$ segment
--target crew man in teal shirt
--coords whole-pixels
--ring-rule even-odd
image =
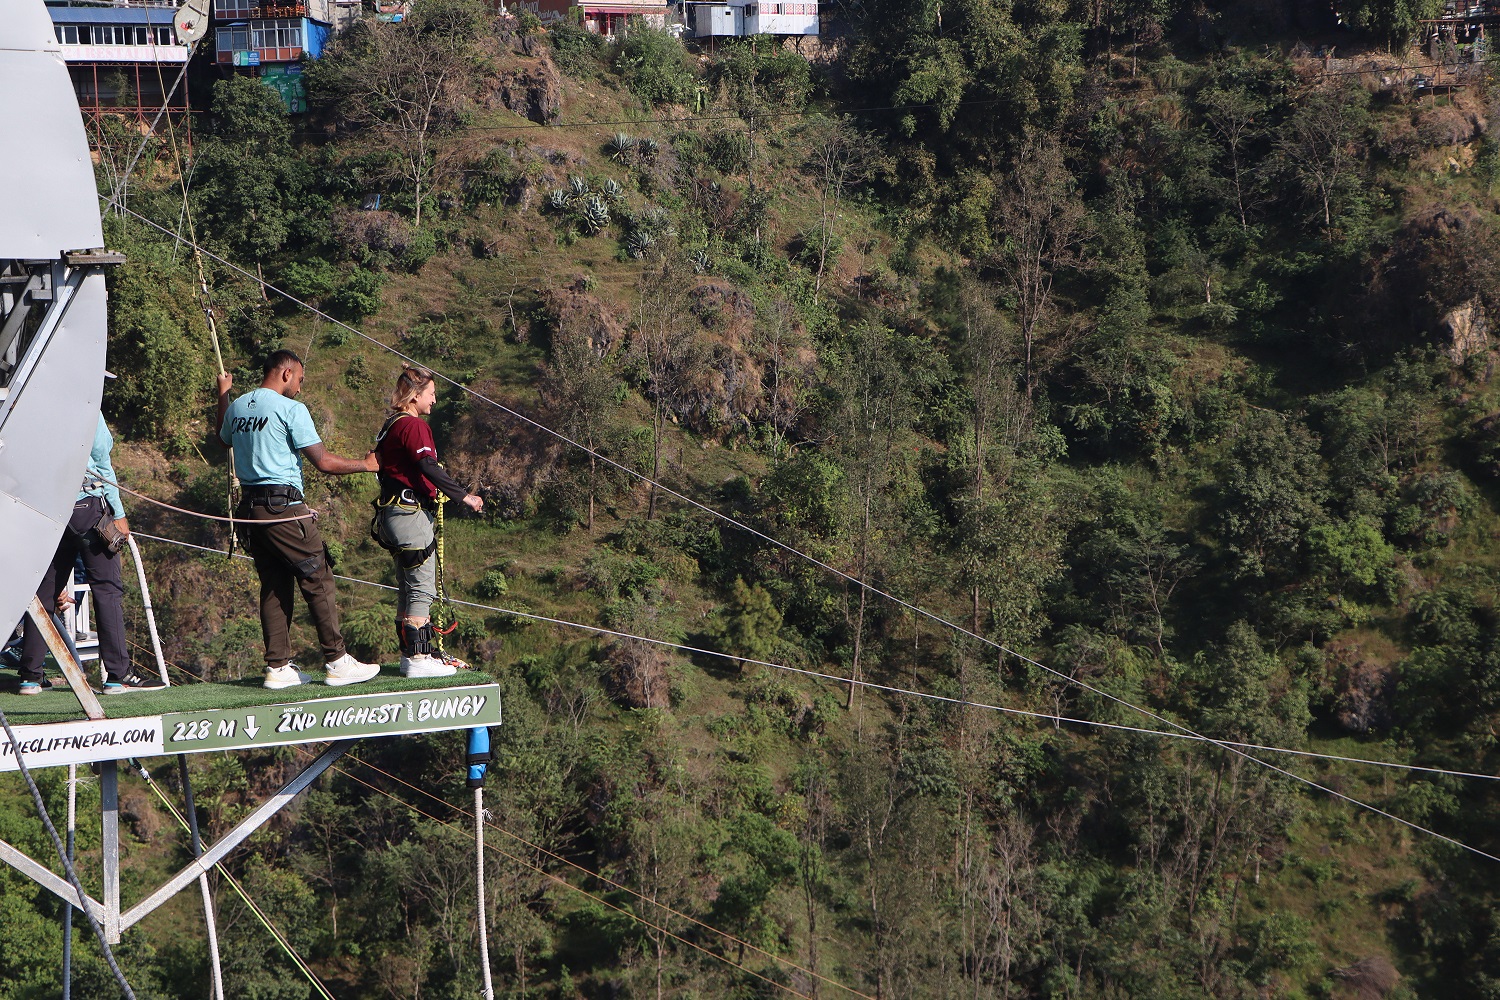
[[[114,529],[128,537],[129,530],[111,458],[113,435],[100,414],[81,488],[70,521],[36,593],[44,607],[61,612],[73,603],[72,587],[75,562],[81,557],[92,599],[93,615],[99,639],[99,654],[104,668],[103,693],[116,694],[163,687],[162,680],[137,673],[132,667],[127,648],[123,609],[123,588],[118,543],[112,546],[100,533],[100,525],[112,522]],[[42,671],[47,644],[29,614],[24,621],[19,694],[35,695],[52,686]]]
[[[305,405],[296,401],[305,377],[304,365],[294,352],[276,350],[266,361],[262,385],[230,403],[231,375],[219,375],[218,434],[222,443],[231,448],[244,495],[235,517],[264,523],[244,527],[243,535],[260,577],[260,611],[267,665],[264,687],[276,690],[308,682],[310,678],[293,663],[290,636],[296,587],[307,601],[319,636],[328,685],[339,686],[366,681],[380,672],[378,664],[361,663],[346,651],[340,629],[334,582],[325,544],[303,494],[301,460],[304,455],[324,474],[343,475],[377,471],[373,452],[361,460],[344,459],[326,451]]]

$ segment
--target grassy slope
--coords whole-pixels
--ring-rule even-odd
[[[1282,867],[1247,875],[1246,905],[1258,911],[1300,914],[1315,929],[1317,949],[1303,967],[1307,983],[1317,982],[1326,968],[1394,947],[1387,935],[1388,897],[1423,877],[1410,856],[1411,838],[1377,818],[1320,800],[1295,827]],[[455,229],[478,228],[499,239],[500,253],[492,260],[476,260],[463,247],[442,253],[418,274],[397,274],[386,288],[384,308],[363,327],[384,343],[397,343],[398,333],[433,315],[489,320],[489,330],[504,329],[507,296],[568,283],[582,273],[594,277],[597,297],[627,312],[639,264],[617,261],[615,240],[607,235],[560,246],[554,222],[533,212],[486,208],[467,220],[450,220]],[[460,596],[490,567],[503,567],[511,581],[510,599],[577,622],[597,621],[599,602],[575,582],[596,541],[580,530],[562,536],[533,523],[490,525],[469,521],[452,524],[448,549],[450,582]],[[325,336],[329,327],[301,314],[289,314],[289,341],[309,357],[308,401],[331,448],[344,455],[361,452],[380,421],[382,390],[395,370],[395,360],[356,340],[338,346]],[[726,745],[744,748],[784,789],[786,773],[776,764],[796,757],[776,736],[728,737],[720,721],[743,714],[745,683],[732,671],[678,664],[671,731],[693,780],[722,780]],[[536,402],[533,380],[541,352],[496,335],[468,339],[476,373],[503,385],[506,400],[530,410]],[[696,494],[734,474],[758,475],[766,464],[757,452],[710,446],[674,426],[665,453],[684,456],[680,475]],[[390,583],[389,556],[362,538],[370,481],[361,480],[327,527],[345,543],[345,573]],[[795,148],[772,140],[763,149],[779,185],[772,206],[776,234],[783,240],[812,221],[808,184],[795,173]],[[1430,586],[1457,567],[1493,564],[1500,519],[1486,508],[1448,548],[1437,551],[1423,571]],[[598,150],[613,127],[518,131],[527,142],[586,162],[586,171],[628,182],[628,172],[609,163]],[[1186,377],[1215,377],[1262,360],[1168,323]],[[842,279],[881,266],[890,240],[873,214],[851,204]],[[634,112],[628,99],[607,84],[567,82],[562,121],[618,120]],[[585,633],[539,625],[502,634],[491,670],[504,671],[519,658],[589,641]],[[1419,167],[1403,173],[1409,207],[1431,198],[1489,197],[1470,181]],[[1390,790],[1384,774],[1321,764],[1307,771],[1358,798],[1378,797]],[[1405,654],[1401,635],[1383,620],[1339,637],[1390,663]],[[1313,749],[1357,756],[1402,757],[1411,750],[1371,740],[1332,735],[1311,740]],[[148,488],[168,486],[168,475],[157,457],[132,455],[120,464]],[[248,609],[253,583],[243,571],[214,582],[214,597]],[[643,509],[639,490],[614,509],[602,509],[597,537]],[[376,376],[371,387],[355,390],[343,378],[355,354],[364,354]],[[689,616],[711,607],[711,597],[690,583],[677,593]],[[342,592],[347,609],[367,607],[388,597],[351,587]],[[1195,456],[1164,470],[1174,484],[1198,481]],[[1307,390],[1294,371],[1279,367],[1279,389],[1290,399]],[[627,411],[637,424],[646,421],[644,401],[632,396]],[[139,514],[140,523],[171,529],[177,521]],[[887,706],[871,703],[865,724],[877,725]],[[630,717],[595,719],[602,726],[630,725]],[[873,242],[869,258],[854,248]],[[848,734],[834,731],[827,738],[840,743]]]

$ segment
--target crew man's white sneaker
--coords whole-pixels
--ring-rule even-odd
[[[400,663],[401,673],[408,678],[427,678],[449,676],[456,673],[457,667],[430,654],[419,653],[410,657],[403,655]]]
[[[346,652],[342,656],[326,665],[325,683],[329,686],[342,686],[364,682],[378,675],[380,671],[379,665],[366,663],[357,660]]]
[[[309,683],[311,679],[309,675],[299,669],[295,663],[288,663],[280,667],[267,669],[263,686],[267,689],[277,690]]]

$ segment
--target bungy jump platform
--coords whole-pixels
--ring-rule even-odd
[[[72,908],[83,910],[125,995],[134,996],[110,949],[123,932],[195,880],[203,892],[215,999],[224,997],[208,872],[344,755],[358,739],[468,730],[468,785],[473,788],[483,996],[493,997],[485,935],[482,789],[491,728],[502,721],[498,687],[478,673],[415,681],[388,672],[353,689],[315,685],[271,691],[245,684],[198,683],[108,698],[108,713],[89,685],[71,647],[35,594],[73,512],[100,412],[107,340],[106,268],[124,259],[105,250],[99,196],[87,136],[59,42],[43,0],[9,0],[0,21],[0,92],[26,96],[10,106],[10,132],[26,137],[26,155],[0,158],[0,567],[0,631],[27,615],[40,629],[69,688],[31,697],[0,693],[0,771],[22,771],[67,876],[1,841],[0,858],[65,901],[63,992],[67,997]],[[120,898],[119,764],[160,755],[178,755],[194,859],[176,875],[125,909]],[[300,773],[213,845],[201,844],[184,754],[314,743],[328,745]],[[30,772],[34,768],[96,766],[102,784],[102,901],[89,896],[53,823]],[[195,51],[207,28],[207,0],[182,0],[172,18],[178,41]]]
[[[315,684],[275,691],[245,684],[196,683],[108,698],[109,718],[89,718],[65,687],[34,698],[0,693],[0,708],[12,724],[16,745],[0,735],[0,771],[18,771],[17,744],[28,769],[73,765],[98,765],[101,786],[102,900],[86,899],[112,944],[128,929],[221,861],[362,739],[477,729],[501,725],[502,715],[498,686],[490,682],[462,683],[465,675],[414,681],[388,672],[358,686],[358,692]],[[191,753],[244,750],[310,743],[331,744],[293,779],[159,888],[125,908],[119,894],[118,768],[121,760]],[[0,858],[75,907],[79,898],[68,880],[9,844],[0,840]]]

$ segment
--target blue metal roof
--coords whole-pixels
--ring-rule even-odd
[[[171,26],[174,8],[120,7],[97,7],[48,5],[48,11],[55,24],[107,24],[158,25]]]

